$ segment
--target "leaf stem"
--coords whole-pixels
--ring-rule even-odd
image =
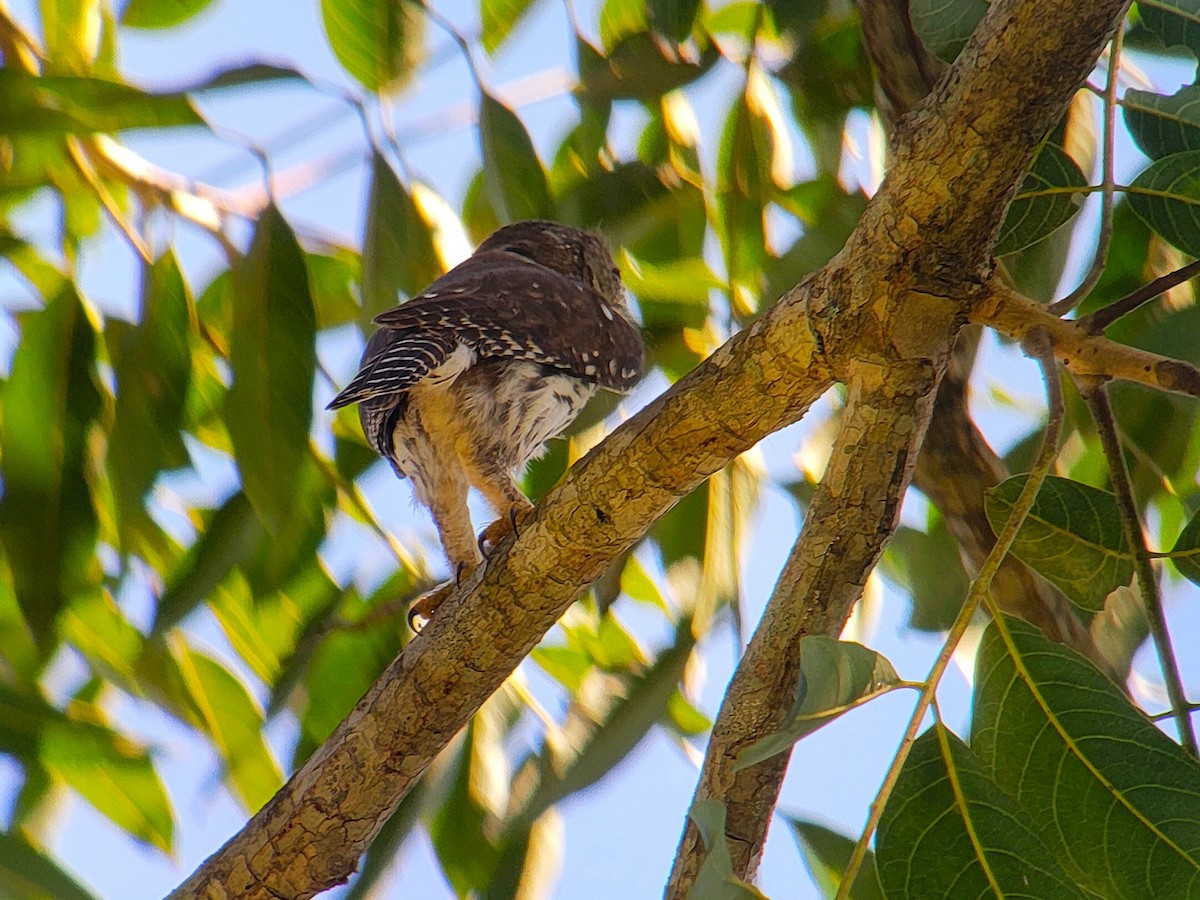
[[[1009,518],[971,585],[967,596],[929,673],[894,759],[870,808],[867,822],[842,877],[836,900],[847,900],[885,806],[920,730],[926,713],[935,699],[937,688],[955,649],[987,594],[993,579],[1008,553],[1017,533],[1031,509],[1042,484],[1056,458],[1064,411],[1062,392],[1049,335],[1042,329],[1034,329],[1023,342],[1026,353],[1037,358],[1042,368],[1047,391],[1048,419],[1040,450],[1027,480],[1015,502]]]
[[[1147,611],[1151,633],[1159,660],[1181,742],[1192,756],[1200,758],[1200,751],[1192,725],[1178,664],[1173,652],[1162,602],[1160,587],[1146,543],[1108,392],[1106,380],[1094,377],[1077,378],[1081,393],[1095,421],[1108,467],[1125,538],[1133,552],[1138,588]]]

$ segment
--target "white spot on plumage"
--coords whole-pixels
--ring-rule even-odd
[[[605,318],[610,321],[614,321],[614,317],[613,313],[611,309],[607,304],[601,303],[600,305],[601,311]]]

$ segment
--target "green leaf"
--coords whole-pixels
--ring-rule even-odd
[[[167,588],[157,604],[153,632],[159,635],[184,619],[194,608],[203,603],[232,570],[246,560],[265,537],[265,531],[244,492],[236,492],[213,514],[194,544],[169,578]]]
[[[834,898],[840,886],[855,845],[854,840],[817,823],[784,816],[794,833],[811,874],[826,897]],[[864,858],[853,886],[848,895],[849,900],[884,900],[885,895],[879,881],[874,854],[868,850]]]
[[[443,273],[433,241],[432,231],[407,188],[401,183],[382,154],[373,153],[362,261],[362,302],[361,321],[367,329],[377,314],[417,294]]]
[[[881,655],[859,644],[840,641],[821,635],[808,635],[801,640],[801,668],[795,703],[784,725],[780,730],[753,743],[740,752],[734,770],[738,771],[789,750],[800,739],[832,721],[845,711],[896,687],[900,680],[890,662]]]
[[[695,20],[701,6],[701,0],[647,0],[647,16],[650,26],[657,32],[677,43],[685,41],[691,34]]]
[[[408,0],[321,0],[321,9],[326,34],[335,55],[346,71],[371,92],[388,93],[402,86],[412,74],[421,56],[424,31],[424,19],[417,4]]]
[[[986,12],[988,7],[986,0],[910,0],[909,13],[914,30],[930,52],[948,62],[955,59]]]
[[[260,217],[250,250],[234,271],[235,297],[230,356],[233,380],[225,405],[228,428],[246,496],[269,528],[280,527],[297,508],[295,477],[308,453],[315,357],[315,315],[304,258],[295,237],[279,210],[271,204]]]
[[[1130,207],[1149,227],[1168,241],[1192,256],[1200,256],[1200,150],[1173,154],[1156,161],[1138,175],[1129,189],[1128,200]]]
[[[21,317],[22,335],[3,394],[3,417],[0,423],[1,467],[4,489],[0,504],[0,539],[7,554],[17,601],[32,632],[44,647],[52,640],[54,622],[67,599],[98,584],[101,572],[95,556],[98,522],[89,485],[89,433],[101,407],[101,395],[94,380],[95,332],[80,299],[70,286],[40,311]]]
[[[13,69],[0,69],[0,134],[13,135],[42,132],[61,133],[119,132],[125,129],[201,125],[205,123],[187,96],[178,92],[150,93],[126,84],[98,78],[67,76],[32,76]]]
[[[912,609],[909,620],[910,627],[924,631],[945,631],[949,629],[967,594],[970,580],[964,568],[957,544],[937,510],[931,506],[926,531],[900,526],[884,554],[883,567],[886,575],[904,587],[912,598]]]
[[[41,25],[45,43],[47,66],[55,69],[83,73],[89,70],[98,53],[101,25],[101,3],[97,0],[40,0]]]
[[[1052,143],[1045,143],[1036,157],[1011,205],[1001,228],[995,251],[997,256],[1013,253],[1043,240],[1072,218],[1078,211],[1082,202],[1082,194],[1076,193],[1086,187],[1087,180],[1077,164],[1064,150]]]
[[[486,92],[481,92],[479,124],[484,181],[491,202],[503,222],[552,217],[553,207],[545,171],[523,124],[512,110]]]
[[[888,896],[917,897],[962,897],[1082,898],[1088,895],[1071,883],[1025,813],[988,776],[970,750],[958,737],[937,723],[916,740],[880,820],[876,856],[880,881]]]
[[[174,820],[167,794],[146,752],[131,742],[100,727],[80,727],[75,723],[60,723],[46,729],[41,738],[39,760],[46,770],[73,788],[99,811],[130,835],[169,853],[172,849]]]
[[[1185,47],[1200,58],[1200,7],[1195,0],[1139,0],[1138,7],[1142,24],[1147,30],[1158,37],[1167,48],[1179,46]]]
[[[1034,627],[1013,618],[989,625],[977,655],[976,698],[971,723],[972,747],[985,773],[1019,804],[1068,876],[1095,894],[1112,900],[1190,894],[1200,882],[1200,854],[1196,837],[1200,832],[1200,765],[1130,704],[1124,693],[1089,662],[1063,646],[1046,640]]]
[[[172,251],[166,253],[143,272],[141,321],[136,327],[120,328],[112,321],[107,330],[110,356],[118,386],[113,426],[110,434],[106,462],[111,477],[122,546],[127,552],[131,547],[133,526],[147,516],[142,500],[161,470],[185,465],[189,461],[180,433],[191,374],[190,338],[193,318],[192,298]]]
[[[160,29],[174,27],[197,15],[211,5],[214,0],[130,0],[123,9],[120,18],[120,24],[127,27],[143,29]]]
[[[250,813],[259,810],[283,784],[282,773],[262,737],[263,716],[242,682],[216,661],[178,641],[172,643],[172,655],[178,675],[186,691],[196,723],[211,739],[226,768],[226,774],[234,793]]]
[[[725,836],[726,810],[723,801],[713,798],[694,801],[689,811],[689,817],[695,824],[708,851],[689,895],[706,900],[765,900],[764,895],[751,885],[734,876]]]
[[[1200,150],[1200,85],[1187,85],[1173,95],[1164,95],[1151,92],[1131,89],[1126,92],[1121,103],[1125,122],[1139,148],[1152,159],[1159,159],[1181,151]]]
[[[1181,533],[1172,551],[1171,559],[1180,574],[1194,584],[1200,585],[1200,513],[1196,513],[1188,523]]]
[[[448,787],[441,802],[434,810],[427,825],[430,839],[445,877],[460,898],[471,895],[490,885],[498,860],[498,849],[488,833],[495,794],[489,796],[493,773],[497,770],[506,774],[508,769],[495,723],[483,714],[471,720],[464,734],[460,747],[453,757],[446,776]]]
[[[290,66],[261,61],[253,61],[220,68],[181,89],[187,94],[202,93],[278,81],[301,81],[310,83],[308,78],[302,72]],[[202,0],[207,3],[212,0]]]
[[[501,46],[532,7],[535,0],[480,0],[481,40],[486,53],[493,54]]]
[[[361,259],[355,251],[339,249],[330,254],[305,253],[310,288],[313,298],[318,329],[332,328],[356,320],[360,307],[354,287],[361,279]]]
[[[582,94],[588,104],[596,106],[620,99],[655,100],[695,81],[707,73],[721,57],[716,45],[705,40],[698,54],[690,47],[675,47],[643,29],[621,38],[599,65],[586,66],[580,70]]]
[[[1129,584],[1133,574],[1133,559],[1125,541],[1114,496],[1109,493],[1062,477],[1048,476],[1012,545],[1013,554],[1063,591],[1072,602],[1086,610],[1099,610],[1108,594],[1118,586]],[[985,511],[992,528],[997,533],[1003,528],[1028,475],[1017,475],[988,490],[985,499]]]
[[[13,900],[43,900],[48,897],[57,900],[96,900],[96,896],[84,888],[52,859],[35,849],[18,835],[0,832],[0,894]]]

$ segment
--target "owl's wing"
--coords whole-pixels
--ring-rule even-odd
[[[387,329],[414,334],[451,334],[481,357],[520,359],[551,366],[613,391],[628,391],[641,377],[644,366],[643,342],[638,328],[615,309],[612,303],[588,285],[508,252],[478,253],[433,283],[424,293],[375,317],[375,321]]]
[[[456,353],[462,354],[460,342],[451,331],[440,329],[414,330],[401,332],[383,327],[369,338],[358,375],[328,404],[327,409],[334,409],[384,395],[398,394],[409,389],[453,359]],[[463,366],[470,361],[463,358]]]

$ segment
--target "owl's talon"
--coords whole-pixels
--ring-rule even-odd
[[[431,590],[417,599],[409,609],[407,615],[407,624],[414,633],[419,633],[429,623],[439,607],[453,592],[457,587],[457,583],[447,583]],[[423,620],[423,624],[419,627],[416,623],[418,619]]]
[[[511,534],[520,534],[520,528],[529,520],[535,508],[531,505],[527,507],[517,506],[510,507],[508,517],[495,520],[480,533],[478,543],[481,552],[485,557],[489,556],[502,541]]]

